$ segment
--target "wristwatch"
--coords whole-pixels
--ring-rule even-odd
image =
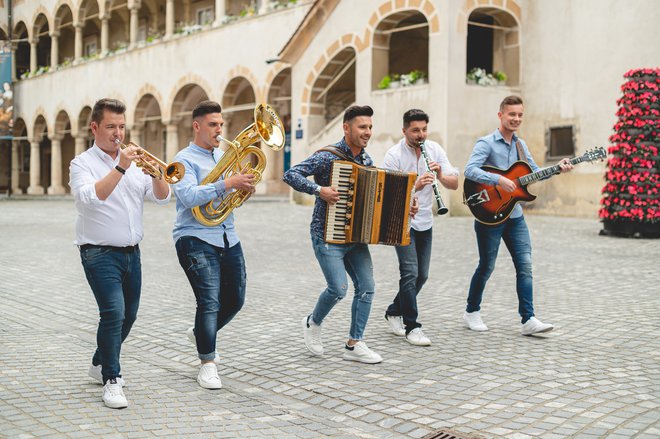
[[[320,196],[321,191],[322,187],[319,185],[318,184],[314,190],[315,197],[316,196]]]

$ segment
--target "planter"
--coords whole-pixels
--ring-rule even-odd
[[[603,220],[604,228],[598,233],[602,236],[609,236],[628,237],[654,239],[660,238],[660,222],[652,223],[646,223],[618,220]]]
[[[401,86],[401,82],[398,80],[396,81],[391,81],[388,88],[399,88]]]

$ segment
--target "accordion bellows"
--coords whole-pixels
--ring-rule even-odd
[[[412,190],[416,179],[416,174],[363,166],[352,162],[337,160],[332,163],[331,174],[331,186],[338,190],[340,199],[336,204],[328,206],[326,216],[325,239],[327,243],[339,244],[356,243],[395,245],[408,245],[410,241],[410,206]]]

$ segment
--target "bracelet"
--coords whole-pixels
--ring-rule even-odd
[[[121,167],[118,165],[114,167],[116,168],[115,169],[122,174],[124,174],[125,176],[126,170]]]

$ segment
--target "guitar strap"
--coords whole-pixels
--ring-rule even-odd
[[[528,164],[529,164],[525,153],[521,143],[519,140],[516,140],[516,145],[518,153],[519,159],[520,160]]]

